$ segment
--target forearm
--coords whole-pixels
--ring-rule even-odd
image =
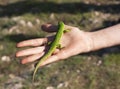
[[[92,46],[91,44],[92,48],[91,46],[91,51],[93,51],[104,48],[113,46],[118,45],[120,45],[120,24],[117,25],[103,29],[95,32],[90,32],[91,42]]]

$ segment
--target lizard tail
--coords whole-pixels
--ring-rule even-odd
[[[41,65],[45,59],[48,59],[46,58],[50,55],[49,54],[45,54],[47,55],[43,57],[37,64],[33,73],[33,79],[32,77],[33,82],[35,79],[35,75],[38,69]]]
[[[34,82],[35,78],[35,75],[39,67],[39,64],[37,64],[33,73],[32,81],[33,80]]]

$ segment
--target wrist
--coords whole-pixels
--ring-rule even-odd
[[[103,48],[108,47],[109,44],[107,43],[109,43],[107,38],[109,38],[105,36],[107,35],[101,35],[105,33],[101,33],[101,34],[97,31],[95,32],[88,32],[89,41],[89,45],[90,45],[89,51],[95,51]]]
[[[119,45],[120,43],[120,39],[118,39],[120,36],[120,25],[116,25],[116,26],[111,27],[99,30],[100,31],[90,32],[89,31],[89,36],[91,40],[90,44],[91,42],[91,47],[90,51],[95,51],[103,48],[110,47],[115,45]]]
[[[86,38],[86,48],[85,52],[88,52],[93,51],[94,47],[94,43],[93,45],[94,42],[92,38],[92,34],[93,36],[92,32],[85,32]]]
[[[87,43],[86,41],[87,45],[87,52],[94,51],[95,51],[100,49],[108,46],[107,45],[105,38],[103,41],[103,39],[99,34],[98,32],[86,32],[87,36]],[[103,47],[103,46],[104,46],[104,47]]]
[[[86,42],[87,46],[86,44],[87,48],[86,46],[87,50],[87,51],[84,52],[94,51],[104,48],[113,46],[118,45],[120,45],[120,38],[119,40],[120,36],[120,24],[113,26],[99,30],[100,31],[90,32],[85,32],[84,36],[85,34],[87,38]]]

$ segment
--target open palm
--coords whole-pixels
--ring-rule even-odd
[[[72,26],[65,25],[65,29],[69,30],[71,30],[63,34],[63,36],[60,42],[60,43],[63,48],[61,49],[56,49],[54,53],[44,62],[43,62],[42,66],[43,66],[50,63],[64,59],[65,59],[71,56],[90,51],[91,46],[90,43],[91,43],[90,40],[89,33],[87,32],[82,31],[75,27],[70,27]],[[45,44],[53,40],[55,36],[48,36],[50,37],[42,38],[34,39],[23,41],[17,44],[17,47],[20,47],[33,46],[33,48],[31,48],[23,50],[17,52],[16,55],[17,57],[24,56],[26,57],[21,60],[22,64],[24,64],[35,61],[39,59],[44,55],[46,51],[49,47],[49,46]],[[55,26],[50,24],[46,24],[42,26],[42,28],[44,31],[51,32],[56,32],[57,30],[57,26]]]

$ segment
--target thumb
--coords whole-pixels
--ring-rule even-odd
[[[40,65],[40,67],[44,66],[51,63],[55,62],[59,60],[57,56],[56,55],[52,55],[54,56],[51,56]]]
[[[57,30],[57,26],[56,25],[48,24],[43,24],[41,27],[42,30],[48,32],[56,32]]]

